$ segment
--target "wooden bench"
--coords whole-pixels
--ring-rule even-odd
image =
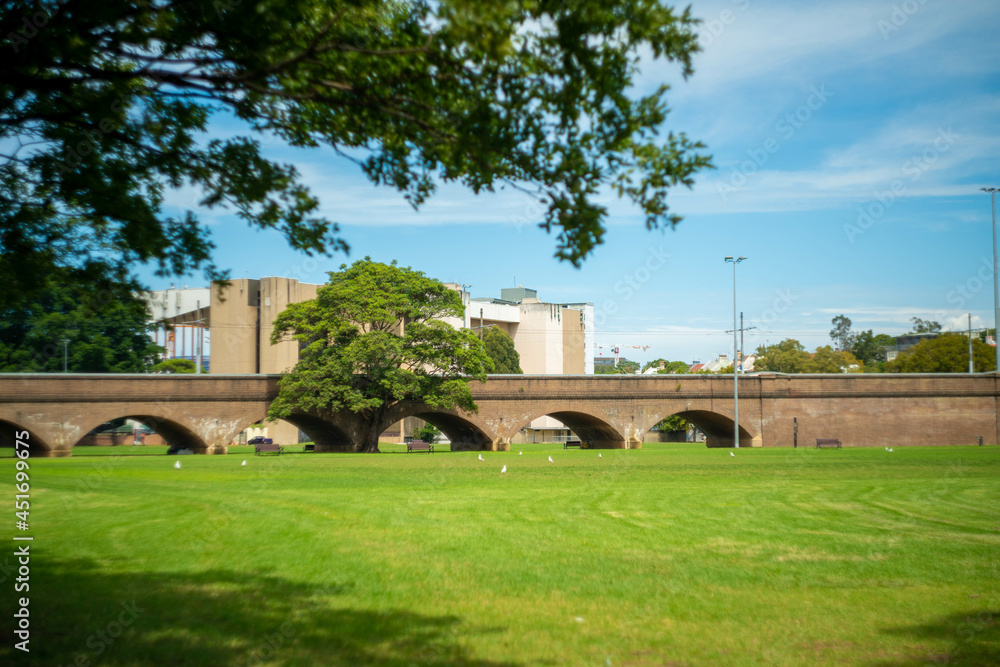
[[[840,440],[836,439],[828,438],[816,438],[816,448],[828,447],[832,447],[841,448],[842,444]]]
[[[429,453],[435,452],[432,444],[421,440],[414,440],[407,444],[407,453],[419,451],[425,451]]]
[[[256,444],[255,447],[255,455],[259,455],[263,453],[275,453],[279,455],[283,452],[283,448],[279,445],[275,444]]]
[[[564,442],[564,449],[567,449],[571,447],[577,447],[582,449],[582,442],[578,440],[572,440]]]
[[[315,444],[305,444],[303,448],[303,452],[315,452]]]

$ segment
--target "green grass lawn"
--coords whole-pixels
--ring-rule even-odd
[[[797,449],[711,450],[692,445],[648,444],[636,451],[564,451],[557,445],[527,445],[508,453],[458,453],[318,454],[199,456],[112,456],[31,460],[31,658],[43,665],[477,665],[1000,665],[1000,448]],[[10,634],[13,574],[4,574],[2,663],[19,657]],[[15,462],[5,458],[0,469],[12,501]]]

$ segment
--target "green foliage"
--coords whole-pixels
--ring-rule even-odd
[[[523,372],[519,364],[520,358],[512,339],[506,332],[492,325],[483,334],[483,342],[486,352],[493,362],[495,374],[522,374]]]
[[[896,373],[960,373],[969,371],[969,337],[956,333],[944,333],[935,338],[921,341],[911,348],[898,354],[896,358],[885,364],[885,371]],[[974,372],[985,372],[995,370],[995,348],[973,337]]]
[[[95,291],[74,282],[62,271],[36,278],[37,285],[30,298],[18,298],[0,301],[0,372],[63,372],[65,360],[70,373],[137,373],[149,371],[163,349],[154,344],[149,335],[151,330],[145,305],[136,299],[130,291],[114,284],[103,290]]]
[[[473,379],[484,381],[493,364],[478,339],[470,330],[454,328],[439,319],[446,316],[463,318],[464,310],[459,293],[415,270],[370,261],[368,257],[329,275],[329,282],[320,288],[315,299],[292,304],[275,319],[272,343],[292,338],[301,344],[298,364],[279,381],[279,394],[269,409],[270,419],[284,418],[297,411],[345,409],[357,413],[365,425],[361,450],[377,453],[379,432],[389,425],[384,423],[389,408],[402,401],[416,400],[435,408],[477,410],[468,385]]]
[[[942,328],[941,324],[935,321],[926,320],[916,317],[910,318],[913,323],[912,333],[933,333],[940,332]]]
[[[678,415],[673,415],[662,420],[653,429],[666,432],[673,431],[687,431],[691,425],[689,421]]]
[[[822,346],[817,349],[807,364],[807,372],[814,373],[832,373],[861,372],[861,362],[850,353],[840,350],[835,350],[830,346]]]
[[[441,431],[431,424],[425,423],[423,426],[413,431],[413,436],[425,442],[431,443],[435,442],[436,438],[441,434]]]
[[[174,358],[164,360],[152,367],[151,372],[168,373],[176,373],[195,374],[197,366],[195,362],[191,360]],[[203,366],[202,373],[206,372]]]
[[[642,369],[644,372],[650,368],[657,368],[657,374],[667,374],[686,373],[691,364],[680,361],[669,361],[665,359],[657,359],[645,364]],[[658,368],[662,362],[664,368]]]
[[[858,360],[864,364],[864,369],[881,371],[885,361],[885,348],[896,344],[896,338],[885,334],[874,335],[871,329],[858,334],[850,351]]]
[[[755,371],[769,371],[787,373],[808,373],[808,368],[810,357],[799,341],[792,339],[785,339],[777,344],[767,347],[759,347],[756,352]]]
[[[788,373],[828,373],[861,372],[861,364],[851,353],[835,350],[830,346],[819,347],[813,354],[808,353],[798,340],[786,339],[775,345],[757,348],[755,370]]]
[[[636,374],[640,367],[639,363],[622,358],[620,358],[617,366],[595,366],[595,374]]]
[[[830,332],[830,337],[838,344],[838,348],[843,351],[851,350],[855,342],[856,336],[851,333],[851,327],[852,323],[850,319],[843,315],[838,315],[832,319],[833,328]]]
[[[191,210],[172,215],[164,211],[169,192],[183,188],[200,193],[199,207],[230,209],[254,228],[279,230],[294,248],[312,254],[347,248],[335,224],[318,216],[319,202],[300,182],[296,167],[263,157],[260,143],[274,138],[293,147],[329,147],[354,158],[371,181],[400,190],[414,207],[426,201],[439,182],[458,182],[477,194],[510,185],[529,190],[545,208],[539,225],[558,234],[556,255],[577,265],[602,242],[608,213],[603,203],[609,189],[637,206],[648,228],[671,226],[681,219],[667,209],[668,190],[692,184],[695,173],[712,165],[701,144],[666,130],[666,84],[642,94],[637,83],[639,58],[673,61],[687,77],[697,48],[696,20],[655,0],[608,0],[602,3],[506,2],[355,0],[241,3],[237,0],[139,1],[128,4],[42,1],[5,3],[0,11],[0,34],[5,35],[4,86],[0,92],[0,141],[10,147],[0,159],[0,279],[7,300],[33,290],[35,278],[56,266],[64,267],[80,285],[134,282],[132,267],[149,262],[166,276],[202,269],[212,279],[226,276],[211,261],[213,246],[206,227]]]

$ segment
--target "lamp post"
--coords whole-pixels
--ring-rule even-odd
[[[63,338],[61,341],[64,347],[64,373],[68,373],[68,344],[71,340],[67,338]]]
[[[726,256],[725,261],[733,264],[733,317],[734,323],[733,327],[734,347],[733,365],[734,385],[734,446],[739,449],[739,423],[738,400],[738,383],[737,360],[738,351],[737,332],[737,328],[736,285],[736,265],[747,258],[742,256],[737,258],[730,256]]]
[[[990,188],[981,188],[982,191],[990,193],[991,197],[992,219],[993,249],[994,306],[994,343],[1000,343],[1000,333],[997,332],[998,321],[1000,321],[1000,290],[997,273],[997,242],[996,219],[996,212],[995,199],[997,188],[992,187]],[[995,344],[995,350],[996,370],[1000,372],[1000,344]]]

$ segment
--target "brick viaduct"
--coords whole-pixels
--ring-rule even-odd
[[[1000,373],[885,375],[787,375],[763,373],[740,377],[740,446],[792,446],[794,418],[798,423],[798,444],[806,445],[819,437],[837,437],[847,446],[975,444],[980,436],[986,444],[1000,443]],[[733,446],[733,378],[709,375],[599,376],[499,376],[471,385],[479,413],[435,410],[417,403],[400,404],[387,418],[385,428],[407,416],[417,416],[439,427],[451,440],[453,449],[508,450],[512,438],[535,418],[548,414],[566,424],[591,448],[639,448],[647,432],[663,418],[677,413],[697,425],[707,434],[707,446]],[[35,456],[68,456],[77,442],[92,429],[115,418],[132,417],[147,423],[171,443],[202,453],[226,453],[228,444],[245,428],[264,419],[280,376],[270,375],[42,375],[0,374],[0,445],[11,446],[14,432],[28,431]],[[360,433],[350,413],[301,414],[289,419],[316,441],[318,451],[352,451]]]

